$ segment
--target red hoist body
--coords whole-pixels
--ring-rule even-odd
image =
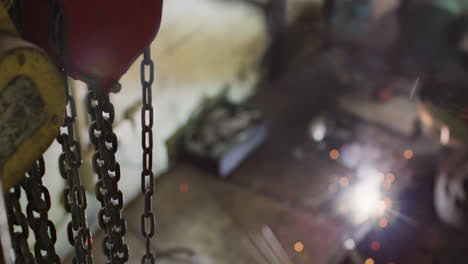
[[[69,75],[75,79],[85,81],[96,81],[98,86],[105,90],[109,89],[110,85],[122,77],[133,63],[154,40],[160,28],[163,0],[58,0],[58,6],[63,10],[65,42],[67,46],[66,54],[69,61]],[[22,35],[25,40],[32,42],[47,51],[52,58],[56,57],[55,44],[53,40],[56,33],[51,25],[51,15],[55,7],[51,6],[50,1],[44,0],[31,1],[27,0],[21,0],[22,24]]]

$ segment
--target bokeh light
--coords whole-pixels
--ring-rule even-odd
[[[343,187],[345,187],[349,185],[349,179],[346,177],[342,177],[340,180],[340,185]]]
[[[407,149],[406,151],[405,149],[404,156],[407,160],[413,159],[412,158],[414,157],[414,153],[411,149]]]
[[[387,218],[381,218],[379,222],[379,226],[382,228],[386,228],[388,226],[388,222]]]
[[[304,250],[304,246],[302,242],[296,242],[294,245],[294,247],[295,251],[299,253],[303,251]]]
[[[347,239],[344,243],[344,248],[347,250],[353,250],[355,248],[356,244],[354,240],[352,239]]]
[[[375,264],[374,260],[372,258],[368,258],[365,262],[365,264]]]
[[[373,251],[377,251],[379,250],[381,246],[379,242],[377,241],[373,241],[371,244],[371,248]]]
[[[183,193],[187,193],[189,190],[189,185],[187,184],[180,184],[179,187],[179,191]]]
[[[330,151],[330,158],[334,160],[337,160],[340,156],[340,154],[338,150],[334,149]]]

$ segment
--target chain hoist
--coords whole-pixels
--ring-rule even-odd
[[[144,195],[144,212],[141,217],[141,230],[142,234],[145,239],[146,248],[146,252],[142,259],[142,264],[148,263],[155,263],[155,257],[151,250],[151,239],[154,235],[155,231],[155,217],[152,211],[152,197],[155,187],[154,174],[152,170],[153,166],[153,134],[152,130],[154,119],[154,111],[152,103],[152,86],[154,79],[154,64],[151,58],[150,48],[148,48],[144,53],[141,65],[142,100],[141,120],[142,130],[142,144],[143,154],[142,159],[143,169],[141,175],[141,190]],[[149,69],[149,78],[145,75],[147,66]]]
[[[143,168],[141,175],[141,189],[145,196],[145,210],[141,217],[141,230],[146,242],[146,251],[142,259],[143,263],[155,263],[155,256],[151,251],[151,240],[155,232],[155,221],[152,209],[152,196],[154,192],[153,155],[153,110],[151,96],[151,88],[154,77],[154,65],[150,56],[149,46],[158,32],[162,13],[162,0],[140,0],[136,1],[116,0],[91,0],[71,1],[63,0],[41,1],[16,0],[13,4],[17,11],[15,24],[20,27],[22,38],[41,47],[56,62],[45,66],[32,64],[42,61],[30,54],[14,54],[11,60],[16,60],[21,70],[37,69],[32,78],[8,76],[7,80],[15,80],[5,84],[0,78],[0,125],[9,123],[3,116],[4,108],[2,95],[6,94],[13,100],[25,102],[9,109],[33,109],[24,115],[22,126],[34,127],[21,141],[10,140],[9,135],[0,134],[0,144],[4,140],[13,142],[7,155],[0,155],[2,181],[6,178],[7,188],[15,186],[8,194],[8,217],[18,263],[40,263],[61,263],[53,247],[57,239],[55,228],[47,216],[51,205],[47,189],[43,186],[44,162],[42,158],[35,162],[40,153],[44,153],[54,136],[61,145],[62,152],[59,158],[59,170],[66,183],[64,194],[65,209],[72,217],[67,226],[68,241],[75,247],[74,264],[92,263],[92,240],[85,213],[87,205],[86,193],[81,183],[79,169],[82,162],[81,151],[75,128],[77,114],[74,99],[68,85],[68,76],[85,82],[89,86],[86,101],[87,110],[92,120],[89,130],[89,137],[95,151],[91,161],[93,170],[99,176],[95,188],[96,199],[102,204],[97,218],[100,226],[104,231],[103,249],[109,263],[126,263],[129,257],[128,248],[124,241],[127,225],[122,215],[123,205],[123,195],[118,186],[120,175],[120,166],[115,157],[118,146],[117,137],[113,130],[114,110],[108,93],[118,86],[118,81],[140,54],[144,54],[141,80],[143,88],[142,128]],[[26,192],[28,203],[25,216],[21,209],[19,201],[22,187]],[[35,237],[34,254],[26,247],[30,227]],[[13,23],[3,25],[0,19],[0,30],[15,28]],[[33,164],[22,180],[19,172],[23,172]],[[14,112],[10,111],[6,117],[15,120]],[[31,147],[27,144],[35,141],[43,143]],[[13,0],[1,0],[7,7]],[[8,13],[1,7],[0,18]],[[10,90],[24,92],[11,95]],[[148,67],[150,76],[144,74]],[[3,65],[0,59],[0,75]],[[25,153],[17,150],[30,150]],[[20,163],[25,166],[13,166]],[[5,89],[9,85],[14,88]],[[48,72],[52,67],[53,73]]]

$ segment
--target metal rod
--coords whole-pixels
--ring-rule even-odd
[[[293,264],[287,253],[276,236],[275,235],[269,226],[263,226],[262,231],[265,237],[270,241],[270,245],[279,256],[283,263],[288,264]]]
[[[250,237],[253,243],[255,243],[260,250],[261,253],[267,258],[269,263],[272,264],[283,264],[278,258],[277,256],[271,247],[269,247],[262,235],[256,232],[250,233]]]
[[[257,263],[258,264],[269,264],[267,259],[264,256],[264,255],[259,252],[260,250],[260,249],[256,247],[249,237],[244,237],[242,240],[250,254],[254,258]]]

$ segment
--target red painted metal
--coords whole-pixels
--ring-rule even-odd
[[[52,42],[53,33],[52,32],[52,13],[50,3],[50,1],[42,0],[35,1],[25,0],[20,0],[19,2],[21,14],[21,21],[20,32],[22,37],[26,40],[37,45],[43,49],[53,58],[55,58],[54,46]]]
[[[113,80],[118,81],[143,51],[151,44],[159,30],[161,20],[163,0],[59,0],[59,4],[65,14],[66,33],[68,44],[68,56],[71,68],[69,73],[73,78],[84,81],[95,80],[101,88],[107,90]],[[54,57],[52,40],[50,10],[49,1],[43,0],[32,1],[28,0],[22,0],[23,28],[22,34],[25,39],[37,44]]]

